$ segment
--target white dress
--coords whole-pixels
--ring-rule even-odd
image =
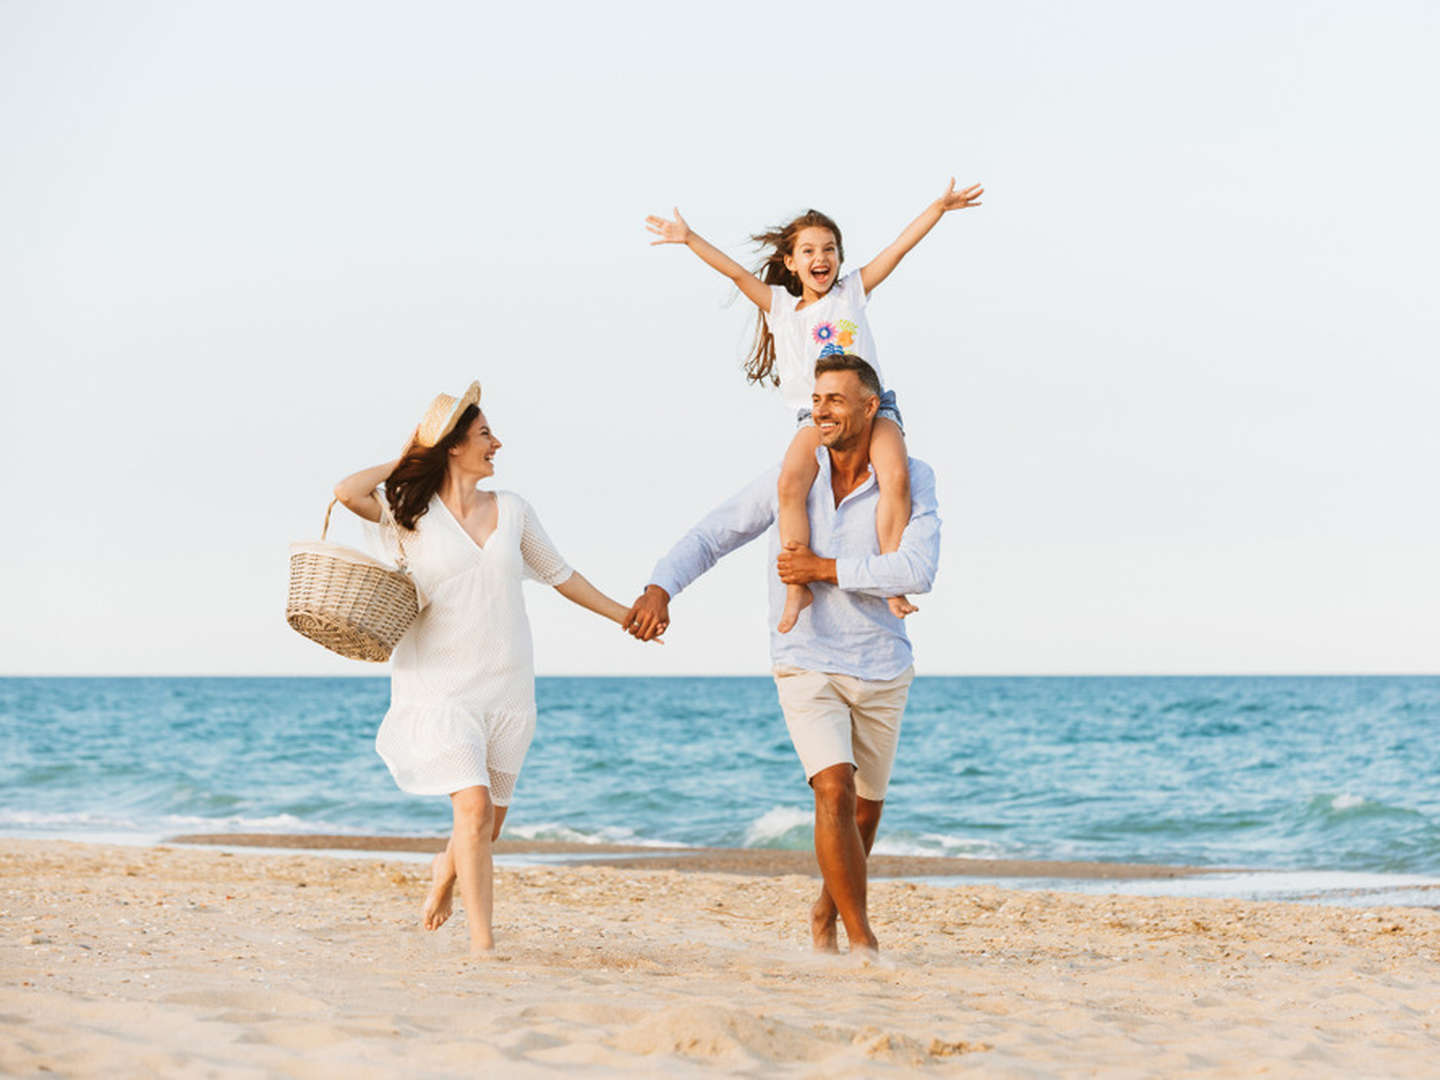
[[[565,582],[573,572],[543,531],[530,505],[515,493],[496,491],[498,517],[494,532],[481,547],[436,495],[412,532],[401,532],[410,570],[424,599],[420,615],[392,652],[392,701],[376,737],[376,748],[401,790],[417,794],[448,794],[471,786],[488,786],[493,804],[507,806],[535,727],[533,648],[521,588],[525,576],[553,586]],[[381,532],[393,557],[394,532],[388,527]]]

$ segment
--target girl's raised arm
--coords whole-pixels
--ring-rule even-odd
[[[899,237],[861,269],[861,284],[867,295],[893,271],[903,257],[927,234],[947,211],[978,206],[984,189],[978,183],[959,192],[955,192],[955,179],[951,177],[947,190],[902,231]]]
[[[689,228],[676,207],[673,221],[654,215],[647,216],[646,228],[660,238],[651,242],[652,246],[668,243],[683,243],[707,264],[731,280],[743,294],[767,314],[771,305],[771,288],[742,266]]]

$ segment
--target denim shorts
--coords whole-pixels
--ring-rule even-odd
[[[880,397],[880,405],[875,418],[887,418],[896,424],[904,435],[903,418],[898,407],[896,395],[893,390],[885,390]],[[812,412],[809,408],[798,410],[796,416],[796,427],[813,426]]]

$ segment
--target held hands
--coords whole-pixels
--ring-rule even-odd
[[[689,240],[691,233],[688,225],[676,207],[674,211],[674,222],[655,215],[646,216],[646,228],[660,238],[651,242],[651,246],[667,243],[685,243]]]
[[[978,183],[958,192],[955,189],[955,178],[951,177],[946,191],[936,200],[936,204],[942,212],[973,207],[981,205],[980,199],[985,189]]]
[[[660,640],[659,636],[669,627],[668,603],[669,594],[658,586],[650,584],[632,605],[621,625],[623,629],[641,641]]]
[[[786,543],[777,558],[777,570],[781,581],[787,585],[806,585],[818,581],[836,584],[835,560],[817,556],[808,546],[795,541]]]

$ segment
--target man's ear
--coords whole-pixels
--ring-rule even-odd
[[[873,420],[877,412],[880,405],[880,400],[878,396],[870,395],[867,400],[864,407],[866,419]]]

